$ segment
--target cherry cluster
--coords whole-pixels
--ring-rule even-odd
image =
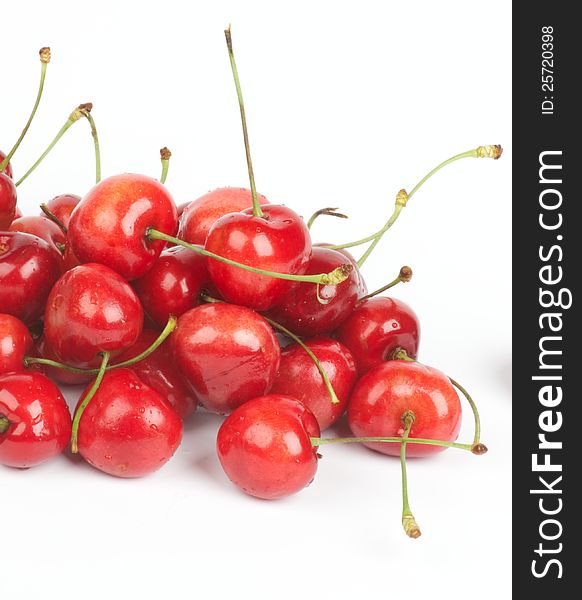
[[[41,97],[50,49],[41,49],[41,81],[35,106],[19,140],[7,155],[0,153],[0,465],[24,469],[40,464],[69,448],[102,472],[121,477],[142,477],[160,468],[174,455],[182,440],[183,422],[199,407],[225,416],[217,435],[217,455],[228,479],[250,495],[271,500],[297,492],[314,480],[321,445],[342,442],[359,442],[378,452],[400,457],[403,477],[403,527],[411,538],[421,534],[410,509],[406,483],[406,456],[429,456],[451,446],[483,455],[477,408],[464,388],[438,370],[417,362],[421,329],[416,315],[406,303],[381,294],[398,283],[411,281],[412,269],[403,266],[394,281],[369,294],[361,271],[365,261],[420,186],[441,167],[463,157],[500,157],[500,146],[483,146],[452,157],[431,171],[411,192],[399,191],[392,216],[380,230],[363,239],[338,245],[312,243],[310,228],[319,216],[346,217],[331,207],[317,211],[307,223],[289,207],[272,203],[256,192],[243,102],[229,30],[225,32],[240,108],[251,189],[222,187],[178,208],[165,185],[170,155],[166,147],[161,151],[162,173],[159,181],[141,174],[120,174],[101,180],[99,144],[90,104],[80,104],[33,167],[15,183],[10,162],[33,119]],[[15,188],[35,169],[71,125],[82,118],[89,120],[95,147],[97,184],[82,197],[66,193],[47,202],[38,216],[20,216]],[[466,397],[475,418],[475,436],[469,445],[456,442],[461,424],[461,403],[455,387]],[[72,416],[57,384],[85,386]],[[354,438],[320,437],[345,414]],[[358,261],[347,250],[366,243],[370,245]]]

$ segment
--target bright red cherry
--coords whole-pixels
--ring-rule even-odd
[[[182,418],[186,418],[196,410],[198,402],[193,393],[187,385],[178,369],[170,348],[169,340],[165,340],[152,354],[129,367],[144,383],[162,395]],[[144,329],[135,344],[115,359],[114,363],[117,364],[133,358],[140,354],[153,344],[159,335],[155,330]]]
[[[13,177],[13,172],[12,168],[11,163],[8,163],[2,172],[12,179]],[[0,150],[0,164],[3,162],[7,155]]]
[[[283,300],[269,312],[269,316],[298,335],[307,336],[313,336],[330,333],[342,324],[353,311],[359,296],[360,286],[360,281],[357,269],[353,269],[346,280],[337,285],[320,285],[318,290],[312,283],[300,282],[293,282]],[[304,274],[314,274],[330,272],[346,263],[346,256],[336,251],[321,247],[313,247],[312,257]],[[324,303],[318,300],[318,292],[320,298]]]
[[[217,453],[222,466],[229,479],[238,487],[248,494],[262,499],[277,499],[297,492],[311,483],[315,476],[318,462],[317,449],[311,445],[311,437],[319,437],[321,431],[313,414],[297,399],[279,394],[272,394],[253,399],[236,409],[222,424],[217,437]]]
[[[249,266],[277,272],[292,274],[303,274],[307,268],[311,255],[311,242],[308,229],[299,215],[285,206],[267,204],[263,208],[263,217],[253,216],[252,208],[238,213],[229,214],[221,218],[211,227],[206,240],[205,249],[219,255]],[[291,282],[245,271],[241,269],[212,259],[208,259],[208,269],[213,282],[222,297],[231,302],[260,310],[267,310],[280,303],[291,288]],[[315,285],[311,285],[315,293]]]
[[[280,366],[276,379],[271,389],[271,393],[285,394],[302,401],[315,416],[322,431],[341,418],[346,409],[350,393],[355,382],[357,374],[354,360],[349,350],[336,340],[322,337],[304,341],[306,345],[316,356],[327,375],[339,401],[337,404],[333,404],[320,372],[313,360],[299,344],[291,344],[282,350]]]
[[[7,313],[17,317],[28,325],[32,325],[42,316],[49,292],[61,274],[63,266],[63,260],[58,251],[51,245],[35,236],[18,232],[0,232],[0,308],[3,313]]]
[[[164,250],[148,272],[132,284],[143,305],[145,311],[156,325],[164,327],[170,315],[179,316],[188,310],[199,304],[199,297],[201,290],[209,285],[209,278],[205,257],[185,247],[175,246]]]
[[[253,206],[251,191],[245,188],[226,187],[214,190],[191,202],[185,206],[180,218],[178,237],[187,242],[194,244],[204,245],[208,233],[211,227],[218,219],[227,214],[239,212]],[[261,205],[268,204],[268,200],[262,194],[257,194],[258,200]]]
[[[268,392],[276,376],[280,359],[280,346],[270,326],[260,315],[245,307],[223,303],[200,305],[183,314],[178,320],[178,324],[171,337],[173,354],[178,368],[194,391],[199,400],[207,409],[222,414],[230,412],[248,400]]]
[[[54,286],[47,301],[44,332],[49,345],[61,361],[73,366],[83,368],[87,367],[94,368],[101,363],[98,353],[106,351],[115,356],[135,343],[143,327],[143,310],[140,302],[132,288],[118,273],[103,265],[89,263],[75,268],[65,273]]]
[[[150,269],[165,246],[166,242],[157,240],[153,241],[147,239],[148,228],[154,228],[169,235],[174,235],[177,228],[177,209],[171,196],[165,187],[156,180],[146,176],[126,173],[105,179],[95,186],[80,202],[71,215],[68,236],[75,254],[82,263],[95,262],[107,265],[129,280],[139,278]]]
[[[15,231],[34,235],[42,239],[51,244],[60,252],[66,241],[66,237],[57,224],[42,216],[27,216],[15,219],[9,227],[9,231]]]
[[[374,297],[362,301],[337,331],[336,337],[349,348],[356,362],[359,374],[363,374],[373,367],[390,359],[393,352],[399,348],[404,349],[411,358],[416,358],[420,339],[420,325],[417,317],[413,310],[405,303],[397,299],[385,297]]]
[[[33,347],[33,341],[29,331],[22,321],[11,315],[0,313],[0,374],[15,371],[20,371],[24,369],[24,360],[25,356],[29,355]]]
[[[354,256],[345,248],[335,249],[335,251],[340,253],[347,258],[349,263],[351,263],[356,274],[358,279],[358,298],[365,296],[368,292],[368,288],[362,273],[356,260]],[[327,247],[332,244],[326,243],[319,243],[314,245],[314,247]]]
[[[120,368],[105,373],[99,388],[85,409],[80,419],[77,439],[79,453],[94,467],[108,474],[127,478],[144,476],[158,470],[173,456],[182,439],[182,420],[161,395],[147,385],[132,370]],[[89,387],[78,400],[80,405],[88,391]]]
[[[0,174],[0,231],[7,230],[13,220],[15,215],[17,198],[16,188],[11,178],[4,172]]]
[[[355,385],[348,407],[348,423],[353,434],[358,437],[399,437],[403,435],[404,427],[403,415],[411,411],[415,417],[408,437],[455,441],[460,430],[462,414],[460,400],[448,377],[436,369],[414,362],[392,360],[381,364],[368,371]],[[443,451],[445,447],[409,443],[406,447],[407,457],[428,456]],[[365,443],[369,448],[385,454],[400,456],[400,443]]]
[[[53,198],[46,203],[46,206],[51,213],[56,216],[65,227],[68,227],[70,221],[70,217],[73,211],[81,200],[80,196],[73,194],[63,194]],[[40,215],[43,216],[44,212]]]
[[[21,371],[0,375],[0,464],[11,467],[26,468],[40,464],[61,453],[70,441],[72,423],[68,407],[58,388],[43,374],[32,371]]]

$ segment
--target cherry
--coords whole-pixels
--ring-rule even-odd
[[[0,232],[0,306],[2,311],[17,317],[28,325],[32,325],[40,318],[43,313],[49,292],[61,274],[63,262],[59,252],[45,241],[35,236],[17,232]]]
[[[345,256],[352,265],[355,272],[357,276],[358,282],[358,298],[365,296],[368,292],[368,288],[362,273],[359,268],[358,263],[354,256],[346,249],[342,248],[329,248],[331,249],[335,249],[335,251],[340,253]],[[319,243],[314,245],[314,247],[328,247],[332,244],[325,243]]]
[[[33,347],[33,340],[27,327],[17,318],[11,315],[0,313],[0,374],[15,371],[21,371],[24,367],[24,359],[31,351]]]
[[[321,337],[305,341],[305,345],[313,352],[327,374],[339,402],[332,404],[328,390],[316,365],[302,347],[297,344],[291,344],[282,350],[280,366],[277,376],[271,390],[272,394],[285,394],[300,400],[315,416],[322,431],[338,420],[345,411],[352,388],[356,380],[356,366],[349,350],[336,340]]]
[[[56,385],[41,373],[30,371],[20,371],[0,375],[0,464],[12,467],[27,468],[40,464],[61,453],[69,442],[71,433],[71,416],[65,400]]]
[[[2,172],[12,179],[13,177],[13,171],[10,162],[8,162]],[[3,152],[0,149],[0,164],[3,163],[3,162],[7,155]]]
[[[120,368],[105,373],[99,387],[80,417],[77,442],[79,452],[89,464],[106,473],[124,478],[140,477],[158,470],[172,457],[181,442],[182,434],[182,420],[159,393],[147,385],[130,369]],[[76,409],[77,412],[92,386],[82,394]]]
[[[16,231],[29,234],[34,235],[44,240],[55,247],[60,253],[64,248],[66,237],[62,231],[55,223],[44,217],[40,216],[27,216],[15,219],[9,227],[9,231]]]
[[[251,190],[245,188],[225,187],[214,190],[187,204],[184,208],[180,218],[178,237],[187,242],[194,244],[204,245],[208,233],[211,227],[218,219],[227,214],[241,211],[252,207],[253,203]],[[258,194],[258,199],[261,205],[269,204],[265,196]]]
[[[153,265],[165,246],[165,242],[158,240],[150,240],[147,236],[147,231],[152,227],[168,235],[173,235],[177,228],[177,210],[172,198],[164,186],[155,180],[146,176],[126,173],[105,179],[95,186],[79,203],[73,212],[69,224],[69,239],[72,245],[72,249],[81,262],[96,262],[107,265],[127,279],[135,279],[146,273]]]
[[[375,297],[362,300],[356,308],[338,330],[336,336],[339,340],[349,348],[355,360],[360,375],[366,373],[369,369],[390,359],[393,352],[400,348],[405,349],[410,357],[414,358],[417,356],[420,337],[420,326],[417,316],[409,306],[400,300],[386,297]]]
[[[411,437],[450,441],[456,440],[461,426],[461,406],[459,398],[449,378],[438,370],[418,363],[399,360],[392,360],[379,365],[368,371],[354,386],[347,412],[349,427],[356,437],[387,437],[402,436],[405,425],[404,418],[409,413],[414,416],[409,432]],[[406,448],[406,457],[428,456],[446,449],[440,446],[409,443]],[[400,445],[392,443],[364,442],[367,447],[382,453],[396,456],[400,455]]]
[[[131,370],[139,377],[142,382],[161,394],[182,418],[186,418],[196,410],[198,402],[184,380],[176,365],[168,340],[161,345],[151,354],[146,358],[131,366]],[[158,337],[158,333],[144,328],[136,343],[115,359],[114,364],[134,358],[151,346]]]
[[[15,215],[17,198],[16,188],[11,178],[6,173],[0,173],[0,231],[8,229],[13,220]]]
[[[42,372],[52,380],[58,383],[68,385],[86,385],[94,376],[69,371],[64,369],[48,365],[31,364],[30,366]],[[47,342],[46,337],[42,334],[35,342],[33,356],[59,362],[60,358]]]
[[[311,483],[317,470],[317,448],[311,445],[311,436],[319,437],[319,427],[313,414],[297,399],[281,394],[272,394],[252,399],[236,409],[223,423],[219,430],[217,438],[217,453],[222,466],[229,479],[238,487],[248,494],[263,499],[277,499],[297,492]]]
[[[361,288],[361,284],[357,269],[353,269],[346,280],[336,285],[321,285],[314,294],[313,284],[302,282],[296,282],[290,285],[289,289],[282,302],[268,313],[271,317],[298,335],[312,336],[330,333],[343,323],[354,310]],[[313,247],[311,259],[305,273],[312,274],[330,271],[345,264],[346,256],[336,251],[321,247]]]
[[[46,211],[49,211],[53,215],[66,227],[68,227],[70,221],[70,217],[73,211],[81,200],[80,196],[73,194],[64,194],[54,197],[45,204],[41,205],[42,211],[42,216],[46,216]]]
[[[160,255],[149,271],[140,278],[133,281],[133,287],[141,301],[145,311],[155,324],[162,327],[166,324],[170,315],[179,316],[199,303],[199,295],[202,289],[208,285],[209,277],[204,257],[187,248],[177,246],[163,250]]]
[[[199,401],[209,410],[219,413],[228,413],[248,400],[268,392],[276,376],[280,359],[280,347],[271,327],[260,315],[245,307],[223,303],[200,305],[183,314],[178,320],[177,326],[171,337],[172,350],[178,368],[197,395]]]
[[[142,329],[143,323],[143,309],[132,287],[117,273],[105,265],[88,263],[74,268],[63,275],[54,286],[48,298],[45,314],[45,334],[47,342],[60,360],[72,366],[81,368],[98,366],[99,361],[98,353],[106,351],[115,356],[135,343]]]

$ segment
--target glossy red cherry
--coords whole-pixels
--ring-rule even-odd
[[[209,280],[205,257],[185,247],[176,246],[164,250],[148,272],[132,284],[147,314],[157,326],[164,327],[170,315],[179,316],[188,310],[199,304],[199,296],[202,289],[208,286]]]
[[[0,374],[15,371],[20,371],[24,369],[24,360],[25,356],[29,355],[33,347],[33,341],[29,331],[22,321],[11,315],[0,313]]]
[[[383,297],[374,297],[362,301],[338,330],[336,336],[341,342],[349,348],[356,362],[359,374],[363,374],[373,367],[390,359],[393,352],[399,348],[404,349],[411,358],[416,358],[420,339],[420,326],[418,318],[412,309],[402,301],[393,298]]]
[[[159,393],[182,418],[186,418],[196,410],[198,403],[197,399],[184,380],[177,366],[171,351],[169,340],[165,340],[152,354],[129,367],[144,383]],[[144,329],[135,344],[115,359],[114,363],[117,364],[136,357],[152,345],[159,335],[155,330]]]
[[[44,332],[48,343],[59,359],[69,365],[82,368],[88,367],[95,368],[101,363],[98,353],[108,351],[114,357],[135,343],[143,327],[143,310],[140,302],[130,285],[117,273],[104,265],[88,263],[75,268],[65,273],[54,286],[47,301]]]
[[[368,288],[362,273],[356,260],[354,256],[345,248],[335,249],[336,252],[338,252],[347,258],[349,263],[352,264],[353,268],[358,280],[358,298],[365,296],[368,292]],[[326,243],[319,243],[314,245],[314,247],[327,247],[332,244]]]
[[[320,433],[317,421],[311,412],[297,399],[279,394],[273,394],[253,399],[236,409],[222,424],[217,437],[217,453],[222,466],[229,479],[238,487],[248,494],[262,499],[277,499],[297,492],[311,483],[317,470],[318,460],[316,450],[311,443],[311,437],[319,437]]]
[[[245,188],[226,187],[214,190],[189,203],[183,210],[180,219],[178,237],[187,242],[194,244],[204,245],[208,233],[211,227],[218,219],[227,214],[238,212],[253,207],[251,191]],[[257,194],[258,200],[261,205],[268,204],[268,200],[262,194]]]
[[[67,405],[58,388],[43,374],[31,371],[20,371],[0,375],[0,464],[11,467],[26,468],[40,464],[61,453],[70,441],[71,431],[71,416]]]
[[[46,206],[51,213],[56,216],[65,227],[68,227],[70,221],[70,217],[73,211],[81,200],[80,196],[73,194],[63,194],[53,198],[46,203]],[[40,215],[43,216],[44,212]]]
[[[0,173],[0,231],[7,230],[13,220],[15,215],[17,198],[16,188],[11,178],[5,173]]]
[[[43,313],[49,292],[61,274],[63,262],[59,252],[55,248],[39,238],[28,234],[16,232],[0,232],[0,309],[4,313],[12,314],[22,320],[26,325],[32,325],[40,318]]]
[[[346,280],[337,285],[319,285],[319,292],[314,284],[303,282],[293,282],[283,300],[269,312],[269,316],[298,335],[307,336],[313,336],[330,333],[343,323],[353,311],[357,301],[360,289],[358,270],[353,269]],[[346,263],[346,256],[338,252],[322,247],[313,247],[312,257],[304,274],[314,274],[330,272]],[[317,293],[325,304],[321,303],[318,299]]]
[[[206,240],[205,249],[219,255],[249,266],[277,272],[293,274],[303,274],[307,268],[311,255],[311,242],[308,230],[300,216],[285,206],[266,204],[263,208],[264,217],[254,217],[252,209],[227,215],[221,218],[211,227]],[[291,282],[249,272],[208,258],[208,269],[213,282],[222,297],[231,302],[260,310],[268,310],[282,301],[291,288]]]
[[[404,431],[403,415],[410,410],[414,415],[414,420],[408,437],[456,441],[461,425],[461,407],[459,398],[448,377],[436,369],[414,362],[392,360],[381,364],[368,371],[355,385],[348,407],[348,423],[353,434],[358,437],[401,437]],[[444,447],[411,443],[406,445],[406,455],[412,457],[428,456],[443,451]],[[365,443],[369,448],[385,454],[400,456],[400,443]]]
[[[320,372],[313,360],[299,344],[291,344],[282,350],[280,367],[276,378],[270,393],[286,394],[303,402],[315,416],[321,429],[325,429],[338,420],[344,413],[357,375],[355,363],[348,349],[337,341],[330,338],[319,337],[304,342],[317,358],[327,375],[339,401],[337,404],[333,404]]]
[[[129,280],[140,277],[152,267],[165,245],[164,241],[150,241],[147,237],[147,230],[152,227],[169,235],[174,235],[177,228],[177,211],[173,199],[165,187],[156,180],[146,176],[128,173],[106,178],[98,184],[82,199],[73,212],[70,219],[68,236],[75,254],[82,263],[95,262],[107,265]]]
[[[182,420],[161,395],[147,385],[132,370],[120,368],[105,373],[99,388],[80,417],[77,442],[79,452],[89,464],[106,473],[124,478],[140,477],[158,470],[173,456],[181,441],[182,435]],[[79,399],[79,405],[87,393],[89,387]]]
[[[13,177],[13,172],[12,168],[11,163],[8,163],[2,172],[12,179]],[[7,155],[0,150],[0,164],[3,162]]]
[[[200,403],[210,410],[219,413],[228,413],[250,399],[268,392],[276,376],[280,359],[280,346],[270,326],[260,315],[245,307],[223,303],[217,303],[198,306],[183,314],[178,320],[178,324],[171,337],[172,349],[178,368],[194,391]]]
[[[14,219],[8,230],[13,231],[31,234],[40,238],[51,244],[60,252],[66,241],[66,237],[57,224],[42,216],[27,216]]]

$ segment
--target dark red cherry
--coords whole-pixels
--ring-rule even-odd
[[[14,219],[8,230],[13,231],[31,234],[40,238],[51,244],[60,252],[66,241],[66,237],[57,224],[42,216],[27,216]]]
[[[319,437],[320,433],[317,421],[311,412],[297,399],[279,394],[273,394],[253,399],[236,409],[222,424],[217,437],[217,454],[227,476],[235,485],[248,494],[262,499],[276,499],[298,492],[308,485],[314,479],[318,462],[316,450],[311,443],[311,437]]]
[[[56,216],[65,227],[68,227],[70,221],[70,217],[73,211],[81,200],[80,196],[73,194],[63,194],[53,198],[46,203],[46,206],[51,213]],[[45,215],[41,212],[41,216]]]
[[[33,348],[33,341],[29,331],[22,321],[11,315],[0,313],[0,374],[15,371],[20,371],[24,369],[24,358],[29,355]]]
[[[15,216],[17,197],[16,188],[11,178],[4,172],[0,174],[0,231],[8,229]]]

